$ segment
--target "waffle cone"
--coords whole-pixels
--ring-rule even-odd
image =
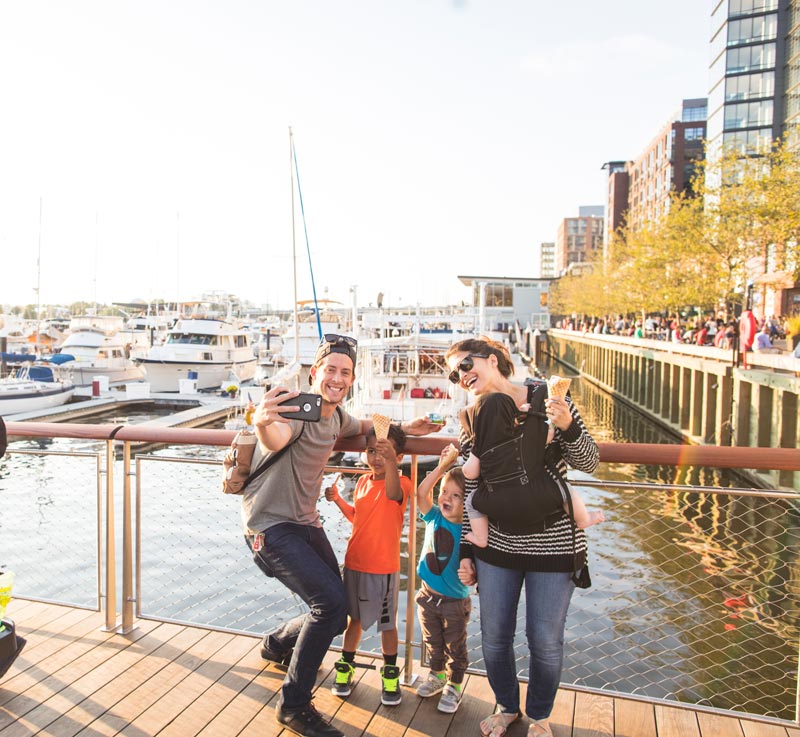
[[[388,417],[377,413],[372,415],[373,426],[375,430],[376,438],[377,440],[388,438],[389,427],[391,423],[391,419]]]
[[[571,379],[554,375],[549,378],[547,383],[548,393],[548,397],[553,398],[561,398],[565,397],[569,389],[571,383]]]
[[[443,464],[448,466],[452,464],[457,460],[458,456],[458,451],[455,446],[451,442],[446,448],[446,453],[443,457]]]

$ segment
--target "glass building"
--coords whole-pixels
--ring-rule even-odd
[[[710,87],[708,106],[707,138],[710,143],[733,147],[745,154],[757,154],[766,150],[772,142],[800,121],[800,0],[712,0]]]

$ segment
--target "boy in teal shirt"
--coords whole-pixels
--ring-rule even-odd
[[[422,584],[416,598],[422,635],[430,656],[430,672],[427,679],[417,688],[416,693],[422,697],[429,697],[441,692],[438,710],[448,713],[454,713],[460,704],[463,678],[468,664],[466,644],[467,626],[471,610],[470,589],[458,579],[459,547],[465,490],[464,476],[460,466],[445,472],[458,457],[454,447],[450,446],[443,450],[438,466],[426,476],[417,489],[417,501],[419,513],[426,526],[425,537],[417,571]],[[436,483],[443,477],[437,505],[433,503],[433,491]]]

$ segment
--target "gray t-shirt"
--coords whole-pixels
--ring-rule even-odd
[[[317,505],[320,492],[324,468],[338,438],[354,436],[360,432],[360,422],[343,411],[334,413],[328,418],[323,418],[318,422],[308,422],[302,435],[275,464],[246,486],[242,499],[241,516],[245,534],[254,535],[282,522],[290,522],[321,527]],[[290,421],[293,442],[300,433],[303,423],[299,421]],[[252,468],[257,468],[265,456],[256,445]]]

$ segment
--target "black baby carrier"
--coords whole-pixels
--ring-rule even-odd
[[[528,386],[529,411],[519,415],[513,437],[480,452],[480,481],[472,499],[474,508],[487,516],[502,531],[513,534],[531,534],[543,531],[564,515],[564,505],[567,501],[566,492],[556,479],[560,477],[552,456],[558,452],[555,447],[547,446],[548,425],[545,420],[544,401],[547,397],[546,383],[537,381]],[[473,435],[474,405],[467,409],[462,421],[468,434]]]

